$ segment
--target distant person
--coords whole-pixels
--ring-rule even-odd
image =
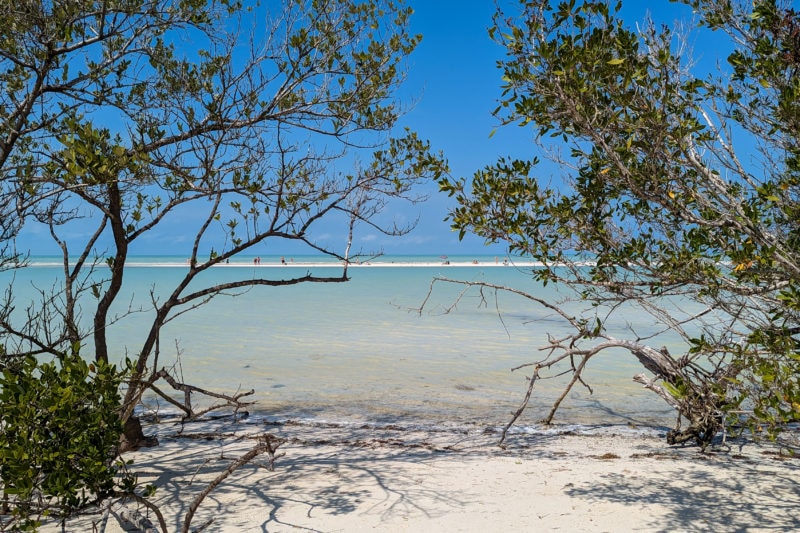
[[[281,257],[280,260],[282,265],[286,265],[286,262],[284,257]]]

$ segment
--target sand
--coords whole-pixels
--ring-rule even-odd
[[[194,528],[213,520],[204,531],[233,532],[317,531],[322,532],[394,531],[479,532],[508,531],[784,531],[800,529],[800,459],[782,455],[776,447],[735,440],[702,455],[695,447],[669,447],[657,430],[643,433],[622,427],[588,428],[579,432],[511,436],[505,449],[497,446],[497,433],[478,431],[425,432],[391,428],[314,427],[298,424],[267,426],[254,424],[192,425],[183,429],[170,423],[157,426],[160,446],[127,453],[142,481],[159,487],[152,501],[162,509],[170,531],[179,531],[190,501],[235,459],[251,449],[253,432],[269,431],[286,439],[273,472],[267,469],[264,455],[236,471],[201,503],[193,522]],[[101,513],[69,522],[67,531],[90,531],[102,525]],[[123,531],[117,506],[105,522],[107,532]],[[42,531],[59,531],[52,524]]]

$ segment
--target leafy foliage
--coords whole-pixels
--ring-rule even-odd
[[[404,77],[404,61],[422,38],[407,31],[411,10],[400,0],[288,0],[251,5],[235,0],[60,0],[5,5],[0,11],[0,269],[26,268],[24,243],[17,240],[20,230],[32,226],[50,237],[62,256],[63,277],[37,290],[35,301],[21,301],[12,283],[4,292],[0,313],[0,341],[7,351],[0,361],[9,368],[19,360],[20,383],[7,374],[2,394],[24,397],[41,393],[46,383],[55,387],[48,405],[59,405],[84,390],[77,384],[86,370],[62,354],[77,351],[92,358],[102,382],[102,395],[110,394],[110,354],[136,353],[118,415],[127,422],[147,389],[194,415],[195,411],[154,384],[168,374],[161,358],[162,328],[166,323],[222,294],[235,294],[250,287],[348,281],[347,263],[364,250],[350,250],[356,234],[365,227],[388,236],[402,235],[413,226],[398,226],[385,212],[387,206],[420,200],[414,186],[447,172],[446,162],[413,132],[396,128],[403,110],[394,95]],[[121,297],[129,254],[151,238],[169,239],[176,241],[172,252],[189,258],[181,278],[143,309],[125,309]],[[266,254],[275,240],[338,259],[343,266],[339,274],[270,277],[266,268],[244,278],[210,285],[202,273],[241,254]],[[139,346],[108,345],[108,325],[125,320],[133,311],[149,317]],[[87,499],[64,488],[73,473],[51,470],[41,481],[72,510]],[[117,407],[108,395],[84,421],[105,432]],[[6,465],[3,480],[28,499],[33,479]],[[84,465],[88,491],[106,494],[107,480],[91,461]],[[25,416],[38,416],[35,410],[8,419],[7,435],[26,434]],[[66,375],[45,364],[34,361],[61,360]],[[46,434],[37,434],[31,444],[47,443]],[[105,443],[82,443],[99,450]],[[25,454],[21,440],[14,453]],[[186,231],[176,238],[174,226]]]
[[[738,424],[746,411],[754,428],[767,422],[774,430],[797,418],[800,339],[800,248],[798,244],[800,213],[800,99],[800,20],[796,11],[774,0],[747,2],[686,1],[701,18],[695,32],[712,44],[703,51],[728,50],[728,68],[709,73],[692,64],[686,45],[690,37],[651,23],[631,28],[620,15],[621,2],[520,2],[518,12],[499,12],[490,34],[505,46],[503,98],[494,114],[505,123],[533,127],[539,143],[553,156],[565,178],[555,184],[538,162],[503,160],[476,173],[469,184],[464,180],[441,179],[441,186],[459,202],[450,216],[459,232],[471,231],[493,242],[506,242],[512,252],[530,255],[546,264],[535,275],[579,289],[582,297],[612,310],[603,322],[613,321],[615,305],[634,302],[685,339],[685,352],[675,362],[704,370],[695,376],[658,374],[675,397],[691,383],[701,403],[680,414],[703,410],[730,415],[729,422]]]
[[[245,282],[186,290],[203,271],[272,240],[291,241],[342,260],[352,258],[353,233],[362,225],[392,236],[409,231],[380,214],[393,201],[417,201],[414,184],[443,175],[447,165],[412,131],[394,131],[402,110],[392,96],[403,78],[402,63],[421,38],[406,31],[411,10],[398,1],[295,0],[250,7],[226,0],[163,2],[101,2],[87,1],[26,4],[23,10],[6,10],[0,46],[0,147],[1,267],[22,267],[15,237],[23,225],[42,224],[62,252],[64,263],[63,308],[46,313],[54,321],[17,324],[7,312],[0,317],[8,347],[19,353],[57,353],[90,337],[95,359],[109,361],[106,332],[111,306],[119,296],[128,253],[149,233],[191,213],[198,223],[182,249],[191,268],[166,301],[154,303],[152,328],[144,336],[132,379],[155,378],[158,368],[147,367],[156,354],[159,329],[170,317],[216,295],[245,286],[287,284],[303,281],[346,281],[347,275],[275,281],[259,275]],[[92,307],[92,328],[80,327],[81,303]],[[129,414],[142,388],[132,386],[125,402]],[[335,231],[342,236],[336,243],[319,239]],[[95,269],[104,262],[109,270]]]
[[[12,513],[20,521],[17,527],[33,528],[38,524],[35,517],[54,513],[58,516],[66,516],[92,502],[103,500],[134,481],[114,463],[122,425],[119,417],[120,397],[119,387],[125,374],[105,363],[89,364],[76,355],[66,355],[57,360],[41,364],[33,355],[4,362],[0,383],[0,473],[4,495]]]

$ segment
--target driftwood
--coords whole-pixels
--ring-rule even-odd
[[[279,446],[286,442],[285,440],[274,436],[270,434],[265,434],[257,437],[257,444],[248,452],[230,464],[227,468],[208,484],[198,496],[196,496],[189,506],[181,531],[184,533],[188,533],[190,529],[192,520],[196,511],[204,499],[221,483],[237,469],[250,462],[256,457],[265,453],[268,455],[268,468],[271,472],[274,468],[275,459],[284,454],[276,455],[276,452]],[[195,531],[202,531],[213,523],[213,519],[192,530]]]

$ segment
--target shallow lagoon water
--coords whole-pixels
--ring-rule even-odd
[[[531,280],[530,267],[503,266],[491,258],[480,258],[478,266],[471,264],[472,258],[452,259],[450,265],[437,264],[438,259],[398,257],[378,259],[382,264],[350,268],[348,283],[306,284],[284,287],[257,287],[233,297],[223,296],[170,322],[162,332],[160,366],[176,366],[185,382],[220,390],[255,389],[256,406],[250,411],[270,419],[301,419],[311,421],[442,426],[503,426],[522,400],[527,384],[525,368],[512,372],[512,367],[542,359],[548,333],[557,336],[570,330],[554,314],[514,295],[485,292],[483,300],[474,288],[448,314],[444,311],[455,302],[462,287],[449,284],[437,285],[423,313],[415,312],[427,295],[431,280],[438,275],[464,280],[482,280],[523,289],[549,300],[563,299],[551,286],[543,287]],[[671,424],[675,418],[663,402],[630,379],[642,370],[627,352],[607,352],[593,359],[585,376],[594,393],[578,385],[564,402],[555,420],[570,424],[628,424],[655,426]],[[148,309],[151,292],[158,297],[174,286],[184,273],[185,263],[179,258],[138,258],[125,273],[125,292],[116,311],[122,315],[128,307]],[[206,274],[210,282],[253,276],[286,277],[305,273],[338,275],[339,266],[311,264],[308,258],[299,258],[282,267],[278,258],[263,258],[259,267],[246,258],[239,263],[215,268]],[[110,341],[120,354],[136,352],[153,316],[146,311],[128,316],[110,326]],[[540,381],[521,424],[530,426],[543,417],[568,377]],[[42,259],[17,274],[17,286],[50,285],[61,270],[51,262]],[[649,328],[647,320],[633,311],[620,315],[618,328]]]

